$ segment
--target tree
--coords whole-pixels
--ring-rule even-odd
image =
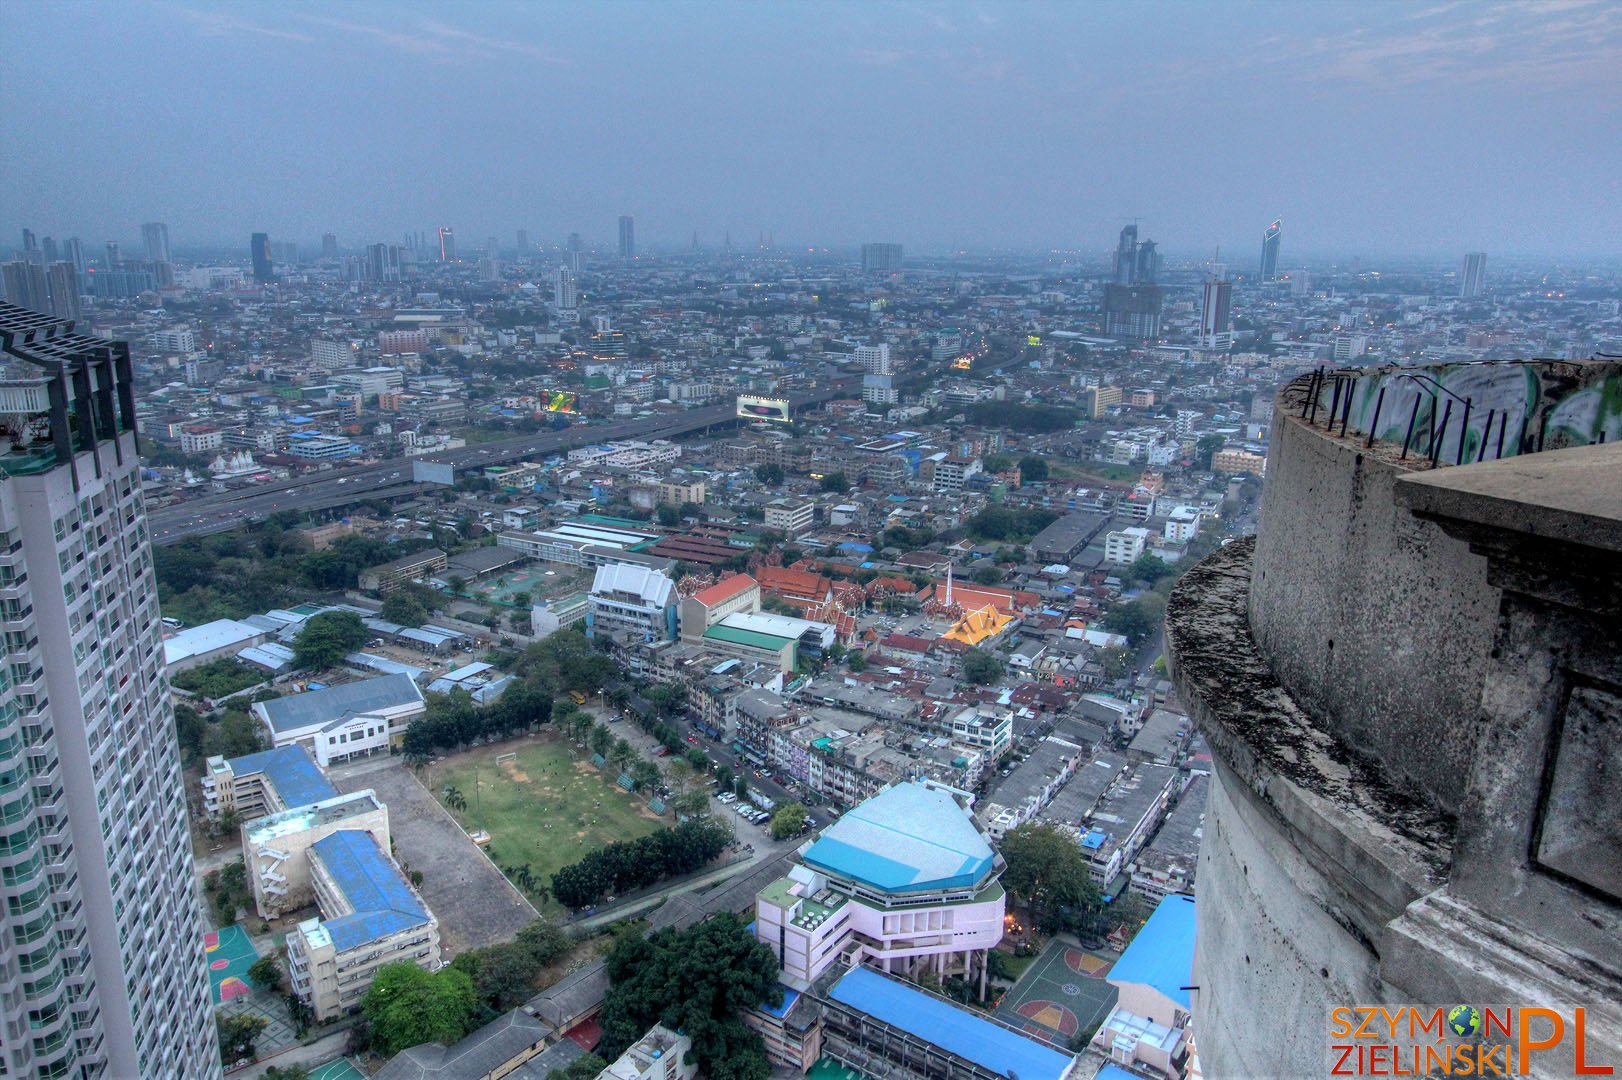
[[[380,614],[384,620],[409,627],[421,627],[429,618],[428,610],[418,597],[408,590],[400,589],[385,597]]]
[[[266,1018],[252,1014],[228,1015],[216,1014],[216,1024],[222,1064],[228,1065],[240,1060],[254,1057],[256,1040],[268,1025]]]
[[[308,619],[294,640],[294,663],[300,669],[317,671],[332,667],[346,655],[361,648],[368,639],[369,633],[358,614],[348,611],[330,611],[320,613]]]
[[[276,954],[271,954],[260,958],[251,965],[248,972],[249,979],[253,984],[266,989],[278,989],[281,984],[283,972]]]
[[[1106,678],[1113,681],[1123,678],[1129,670],[1132,654],[1128,649],[1118,647],[1101,650],[1097,656]]]
[[[1196,441],[1194,453],[1194,463],[1196,468],[1202,470],[1211,470],[1214,454],[1225,445],[1225,437],[1219,434],[1212,433],[1202,436]]]
[[[1103,624],[1106,629],[1126,636],[1129,642],[1135,647],[1158,629],[1164,616],[1165,600],[1157,594],[1150,593],[1124,604],[1117,604],[1104,615]]]
[[[763,464],[756,467],[754,471],[757,482],[765,486],[774,486],[781,485],[786,477],[782,466],[775,464]]]
[[[692,1040],[699,1072],[717,1080],[765,1080],[771,1070],[760,1037],[742,1023],[738,1013],[761,1004],[777,1006],[782,1000],[777,961],[769,948],[757,941],[739,918],[727,912],[683,930],[663,929],[645,940],[630,934],[621,938],[609,954],[605,965],[611,984],[600,1013],[604,1056],[617,1056],[656,1023],[685,1032]]]
[[[629,769],[629,773],[638,790],[646,790],[657,787],[661,778],[658,768],[651,762],[645,759],[638,759],[632,763]]]
[[[851,486],[845,472],[839,471],[825,474],[820,481],[820,491],[841,494],[849,491]]]
[[[309,1080],[310,1074],[305,1067],[298,1065],[283,1066],[270,1066],[261,1076],[261,1080]]]
[[[1175,573],[1174,569],[1158,556],[1146,552],[1135,560],[1129,567],[1127,572],[1130,576],[1146,585],[1153,585],[1162,578]]]
[[[390,1055],[424,1042],[454,1043],[465,1035],[478,1003],[471,978],[453,966],[430,974],[409,961],[397,961],[380,967],[362,1001],[363,1011],[371,1027],[373,1045],[381,1054]]]
[[[1045,481],[1049,475],[1048,463],[1042,458],[1034,456],[1025,456],[1020,459],[1018,466],[1022,486]]]
[[[970,575],[972,581],[976,584],[991,586],[998,584],[1004,579],[1004,572],[995,565],[983,564],[976,567]]]
[[[611,763],[623,769],[636,755],[636,751],[625,738],[617,738],[606,756]]]
[[[736,773],[730,765],[720,764],[716,771],[716,786],[718,791],[730,790],[736,778]]]
[[[564,1067],[552,1069],[547,1076],[547,1080],[594,1080],[611,1063],[592,1053],[587,1053]]]
[[[588,745],[594,754],[603,756],[605,760],[615,744],[615,736],[607,727],[600,724],[595,724],[590,731],[587,740]]]
[[[1007,865],[1002,878],[1003,886],[1029,909],[1039,921],[1094,910],[1099,906],[1099,894],[1076,842],[1053,825],[1028,823],[1005,834],[1000,850]]]
[[[464,576],[452,574],[446,580],[447,587],[449,592],[454,595],[464,595],[468,584]]]
[[[447,785],[443,794],[443,802],[450,809],[454,811],[465,811],[467,807],[467,801],[463,793],[455,785]]]
[[[661,526],[668,528],[677,526],[681,520],[681,513],[676,507],[668,504],[660,504],[655,511],[656,519]]]
[[[1001,678],[1005,670],[1004,662],[993,654],[979,648],[971,648],[963,655],[962,674],[964,679],[974,685],[987,685]]]
[[[861,652],[848,652],[846,659],[846,664],[849,670],[854,673],[860,673],[866,670],[867,666],[867,660],[865,654]]]
[[[806,808],[798,802],[788,802],[777,808],[770,819],[769,828],[772,839],[781,840],[797,835],[805,829],[808,817]]]

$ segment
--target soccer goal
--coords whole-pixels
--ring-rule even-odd
[[[506,752],[498,755],[494,762],[498,765],[502,765],[508,763],[516,763],[518,756],[516,752]]]

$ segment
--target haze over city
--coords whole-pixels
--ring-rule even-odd
[[[329,230],[354,245],[448,222],[470,238],[526,227],[543,243],[580,231],[589,243],[611,243],[617,214],[635,214],[644,249],[754,242],[765,231],[781,246],[893,239],[914,250],[1073,249],[1104,255],[1120,225],[1136,217],[1174,255],[1253,249],[1266,222],[1284,217],[1294,254],[1326,257],[1483,249],[1503,253],[1615,255],[1621,233],[1622,10],[1612,3],[1307,5],[1053,4],[584,5],[462,4],[247,5],[176,3],[6,5],[7,74],[0,92],[8,165],[0,217],[6,228],[131,240],[144,220],[170,221],[176,246],[241,245],[250,227],[310,242]]]

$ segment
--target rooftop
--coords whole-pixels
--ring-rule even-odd
[[[192,657],[209,653],[264,636],[267,632],[247,623],[229,619],[221,619],[180,631],[166,639],[163,644],[166,665],[172,665]]]
[[[777,651],[796,641],[797,639],[756,632],[724,625],[718,625],[705,630],[703,637],[730,643]]]
[[[340,685],[261,703],[255,706],[273,730],[279,733],[326,725],[336,720],[424,701],[423,695],[409,674],[398,673]]]
[[[335,797],[339,794],[302,746],[291,745],[231,759],[226,763],[238,778],[259,772],[274,789],[279,800],[287,807],[299,807]]]
[[[888,892],[975,887],[993,870],[994,853],[969,816],[948,791],[920,783],[905,783],[892,786],[857,806],[827,828],[803,853],[803,861],[837,876],[852,879]]]
[[[1061,1080],[1071,1069],[1074,1059],[1018,1033],[947,1002],[866,968],[854,967],[829,990],[830,998],[998,1074],[1026,1080]]]
[[[1195,940],[1195,898],[1177,893],[1163,899],[1107,975],[1111,983],[1135,983],[1149,986],[1185,1010],[1191,1009],[1189,990],[1192,972]]]
[[[339,830],[311,846],[312,855],[318,857],[341,891],[351,911],[323,922],[323,927],[339,952],[348,950],[429,921],[428,913],[401,875],[397,867],[386,855],[370,833],[358,830]]]
[[[755,579],[745,574],[738,574],[726,579],[695,594],[692,598],[707,607],[713,607],[757,585]]]

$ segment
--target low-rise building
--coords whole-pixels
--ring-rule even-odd
[[[1129,565],[1137,560],[1145,551],[1148,542],[1149,530],[1143,527],[1135,526],[1121,530],[1108,532],[1105,541],[1105,558],[1107,562],[1123,565]]]
[[[791,498],[775,499],[766,505],[764,523],[767,528],[777,530],[791,537],[810,531],[814,524],[815,504],[808,500]]]
[[[598,567],[588,599],[585,622],[587,635],[594,638],[628,634],[639,640],[676,640],[679,611],[674,583],[663,573],[643,567],[620,564]]]
[[[448,557],[444,551],[431,548],[398,558],[387,563],[365,569],[359,573],[359,586],[362,590],[376,592],[385,596],[408,584],[446,570],[448,566]]]
[[[999,881],[1000,862],[968,812],[947,789],[919,783],[904,783],[888,788],[855,807],[799,849],[797,866],[757,894],[755,936],[777,956],[785,985],[804,990],[835,964],[871,964],[885,971],[917,977],[957,975],[985,986],[987,951],[1001,940],[1007,898]]]
[[[386,809],[369,789],[347,794],[339,794],[242,823],[240,831],[244,861],[259,917],[268,920],[309,906],[315,899],[307,854],[316,843],[340,830],[359,830],[372,834],[386,851],[390,845],[389,819]]]
[[[1108,981],[1118,989],[1118,1001],[1092,1038],[1091,1046],[1117,1064],[1171,1080],[1181,1080],[1192,1073],[1190,1038],[1192,971],[1195,936],[1195,897],[1176,893],[1164,898],[1109,972]]]
[[[276,747],[304,746],[321,766],[379,752],[400,744],[411,721],[426,711],[424,695],[408,674],[392,674],[252,704],[251,712],[268,730]]]
[[[317,1021],[326,1022],[359,1005],[380,966],[407,960],[430,972],[441,966],[437,921],[403,875],[398,865],[370,831],[339,830],[312,844],[308,855],[312,887],[321,916],[305,920],[286,938],[290,980],[294,992],[309,1005]]]
[[[338,794],[303,746],[289,745],[230,759],[220,756],[208,757],[201,783],[204,809],[208,817],[216,821],[229,814],[242,822],[327,799]]]
[[[693,1042],[689,1036],[671,1031],[657,1023],[641,1038],[598,1074],[597,1080],[691,1080],[698,1073],[696,1060],[688,1061]]]
[[[1088,754],[1083,747],[1057,736],[1050,736],[1038,742],[1031,751],[977,808],[977,813],[993,840],[1000,841],[1008,832],[1035,817],[1064,785]]]

